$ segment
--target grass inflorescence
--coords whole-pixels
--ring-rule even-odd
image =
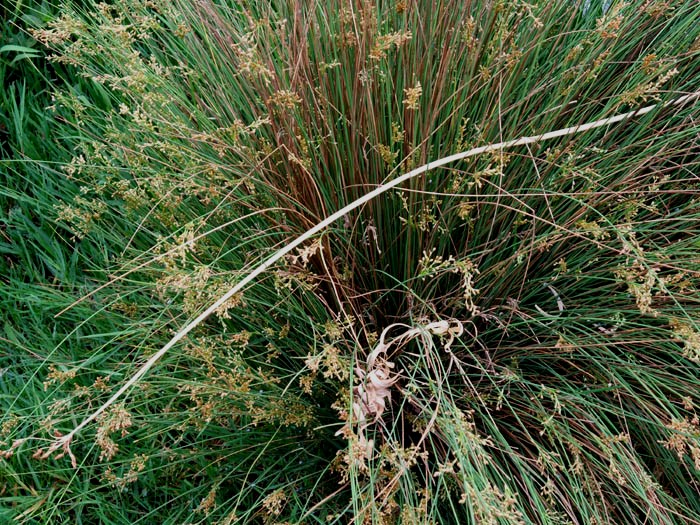
[[[14,14],[0,68],[9,86],[0,101],[2,152],[1,307],[0,518],[23,523],[649,523],[700,523],[700,379],[700,179],[698,175],[700,8],[694,2],[455,2],[119,0],[109,3],[34,4],[34,16]]]

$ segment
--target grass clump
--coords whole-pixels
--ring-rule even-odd
[[[76,81],[57,85],[44,122],[59,170],[45,153],[20,164],[28,188],[8,179],[3,199],[40,200],[42,228],[6,219],[5,338],[10,344],[4,367],[0,494],[8,518],[19,522],[192,523],[692,523],[700,521],[697,486],[700,469],[699,380],[698,127],[700,8],[689,2],[546,3],[490,2],[216,2],[118,0],[110,4],[63,5],[49,23],[30,32],[51,54],[48,64]],[[442,164],[360,205],[287,254],[190,330],[128,394],[109,406],[66,447],[47,455],[52,443],[92,414],[178,332],[273,254],[333,213],[411,170],[458,152],[528,136],[539,137]],[[606,124],[550,138],[543,133],[593,122]]]

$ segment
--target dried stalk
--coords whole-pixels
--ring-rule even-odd
[[[71,456],[69,445],[76,434],[100,415],[146,374],[163,355],[226,302],[274,264],[295,249],[334,222],[378,196],[407,181],[433,169],[461,160],[485,153],[536,143],[556,138],[580,133],[617,123],[628,119],[646,114],[654,110],[684,104],[700,97],[700,91],[685,95],[666,103],[647,106],[637,110],[579,125],[545,133],[482,146],[458,153],[430,162],[379,186],[331,215],[283,247],[257,267],[192,321],[177,332],[168,343],[150,357],[132,377],[100,407],[85,419],[69,433],[56,439],[46,451],[42,451],[40,458],[46,458],[59,449]]]

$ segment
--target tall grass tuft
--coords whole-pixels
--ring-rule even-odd
[[[48,65],[73,80],[56,86],[42,123],[52,148],[21,163],[27,186],[8,184],[1,197],[19,202],[41,194],[40,226],[18,211],[0,233],[8,272],[0,298],[6,312],[0,426],[0,498],[6,517],[21,523],[469,523],[510,524],[700,523],[700,379],[700,198],[698,164],[700,5],[681,1],[593,2],[263,1],[120,0],[107,4],[64,4],[57,15],[29,33],[49,54]],[[539,137],[431,168],[353,209],[278,261],[193,328],[117,401],[97,410],[178,332],[279,250],[340,209],[432,160],[521,137]],[[569,134],[549,138],[545,133],[571,127]]]

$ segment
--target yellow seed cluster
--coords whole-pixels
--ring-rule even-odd
[[[683,351],[683,355],[688,359],[697,363],[700,363],[700,330],[689,323],[689,322],[678,319],[672,319],[670,323],[673,335],[681,341],[682,341],[684,346]]]
[[[112,434],[119,433],[122,438],[127,436],[128,432],[127,429],[132,426],[131,414],[125,409],[123,405],[116,405],[107,412],[103,413],[98,420],[98,425],[96,437],[96,443],[100,450],[99,460],[111,460],[116,454],[119,448],[117,443],[112,438]]]
[[[605,15],[597,20],[597,30],[602,39],[617,39],[625,16],[621,12],[627,8],[628,4],[624,2],[620,2],[615,4]]]
[[[420,82],[416,82],[416,84],[412,87],[404,89],[404,98],[403,103],[408,110],[419,110],[419,100],[423,92],[422,86]]]
[[[386,57],[387,53],[392,47],[399,48],[412,39],[412,34],[409,30],[404,32],[395,32],[378,36],[373,47],[369,55],[370,59],[377,61]]]
[[[687,418],[672,418],[666,427],[670,432],[669,436],[663,443],[664,447],[675,452],[681,460],[687,453],[689,453],[697,470],[700,470],[700,419],[696,414],[690,420]]]

